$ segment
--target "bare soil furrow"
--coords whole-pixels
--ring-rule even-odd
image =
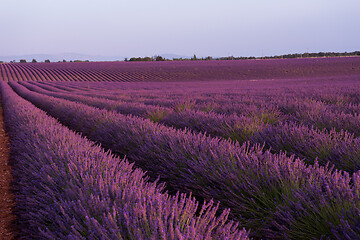
[[[0,204],[0,240],[4,240],[15,239],[15,229],[13,223],[16,217],[13,213],[13,209],[15,205],[15,199],[14,195],[11,190],[11,183],[12,179],[11,166],[9,160],[10,153],[9,140],[4,128],[3,113],[1,105],[1,98],[0,100]]]

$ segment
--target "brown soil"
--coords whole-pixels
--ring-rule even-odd
[[[11,180],[12,182],[11,166],[9,162],[9,157],[10,151],[9,144],[9,140],[4,128],[3,113],[1,105],[1,98],[0,101],[0,240],[4,240],[15,239],[15,232],[14,228],[13,223],[16,218],[12,211],[15,205],[15,199],[14,195],[11,191]]]

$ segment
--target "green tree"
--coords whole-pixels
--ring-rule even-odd
[[[161,56],[156,56],[155,60],[158,61],[165,61],[165,59]]]

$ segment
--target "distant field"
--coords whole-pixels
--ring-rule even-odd
[[[336,58],[317,58],[295,59],[259,60],[213,61],[153,62],[85,62],[79,63],[75,62],[59,63],[12,63],[0,64],[0,79],[7,81],[112,81],[118,82],[147,81],[187,81],[198,80],[202,81],[217,80],[239,80],[262,79],[277,79],[307,77],[338,76],[360,74],[360,57],[340,57]]]
[[[20,237],[34,239],[246,239],[250,237],[257,239],[360,239],[360,58],[331,58],[274,60],[166,62],[135,62],[1,64],[1,76],[0,87],[6,126],[10,140]]]

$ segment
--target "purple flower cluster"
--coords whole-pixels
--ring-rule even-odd
[[[273,109],[269,109],[266,116],[265,110],[259,113],[254,110],[252,116],[219,114],[212,112],[207,112],[185,108],[172,108],[150,105],[146,105],[142,103],[126,102],[86,96],[72,92],[70,93],[50,91],[55,87],[44,86],[40,85],[42,88],[28,82],[22,82],[20,83],[33,91],[60,98],[82,103],[102,109],[113,110],[123,114],[129,114],[144,118],[170,126],[182,129],[189,129],[196,132],[205,133],[214,137],[220,137],[233,140],[242,143],[249,141],[254,144],[263,144],[273,152],[278,153],[282,151],[305,159],[307,163],[313,164],[316,158],[321,165],[332,164],[338,169],[347,171],[351,173],[360,170],[360,139],[354,138],[352,134],[343,131],[339,132],[332,130],[320,130],[307,125],[290,122],[282,122],[279,118],[279,114]],[[254,117],[257,113],[261,117]]]
[[[148,178],[142,170],[135,168],[125,159],[121,159],[104,150],[99,146],[63,126],[59,122],[17,95],[6,82],[0,82],[6,127],[10,137],[11,151],[15,183],[16,201],[16,211],[21,232],[18,237],[22,239],[247,239],[247,234],[245,230],[239,230],[236,223],[227,221],[229,210],[218,212],[218,206],[211,201],[207,201],[200,207],[194,197],[178,193],[173,196],[163,192],[164,185],[156,182],[148,182]]]
[[[303,160],[292,158],[283,153],[273,154],[256,145],[252,147],[247,143],[241,145],[237,142],[232,142],[195,133],[175,129],[155,123],[149,120],[133,116],[126,116],[114,111],[109,111],[62,99],[58,99],[31,91],[17,83],[9,83],[17,93],[60,121],[61,123],[78,132],[120,156],[126,155],[131,162],[147,171],[152,180],[159,178],[166,182],[169,191],[191,191],[196,198],[220,201],[220,208],[231,208],[231,216],[251,231],[252,236],[259,238],[284,239],[305,239],[318,238],[353,239],[360,238],[359,220],[360,216],[360,171],[352,174],[332,169],[327,166],[320,166],[316,160],[313,165],[306,165]],[[330,137],[337,136],[335,132],[329,133]],[[284,124],[284,129],[293,127]],[[341,137],[352,139],[347,134]],[[318,129],[313,131],[319,133]]]

